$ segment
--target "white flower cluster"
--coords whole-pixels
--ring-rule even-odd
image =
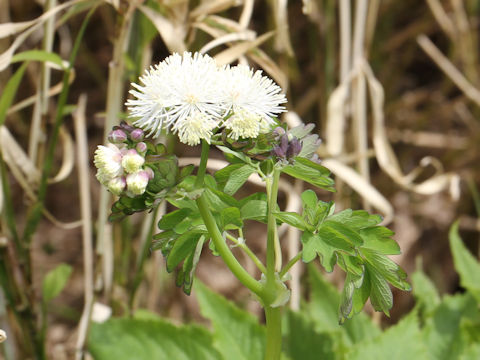
[[[124,193],[130,197],[135,197],[144,193],[148,184],[149,180],[153,178],[153,170],[149,167],[144,166],[145,162],[144,152],[126,148],[122,145],[118,146],[110,143],[106,146],[100,145],[95,152],[94,163],[97,168],[97,172],[96,176],[100,183],[107,187],[109,191],[116,195],[120,195]],[[142,148],[145,143],[138,143],[136,148]]]
[[[140,79],[141,84],[131,84],[134,88],[129,92],[136,98],[126,101],[131,117],[135,118],[134,124],[148,132],[156,138],[163,129],[177,134],[181,142],[190,145],[197,145],[203,139],[209,142],[215,128],[224,127],[229,130],[229,137],[235,140],[242,138],[255,138],[261,133],[268,131],[274,122],[273,117],[286,110],[281,104],[286,102],[285,95],[281,93],[281,88],[259,71],[254,71],[247,66],[219,67],[211,57],[197,53],[193,54],[186,52],[182,55],[173,54],[157,65],[150,68]]]

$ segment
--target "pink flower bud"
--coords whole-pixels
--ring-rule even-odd
[[[144,139],[144,131],[141,129],[137,128],[133,130],[132,131],[130,134],[131,139],[136,142],[141,141]]]
[[[145,171],[147,174],[150,180],[154,178],[154,171],[149,167],[147,167],[146,166]]]
[[[115,144],[119,144],[124,142],[127,140],[127,136],[125,132],[124,131],[120,129],[116,129],[116,130],[111,131],[108,136],[109,143],[110,142]]]
[[[144,153],[147,151],[147,144],[144,142],[139,142],[138,144],[137,142],[136,149],[138,152],[143,154]]]

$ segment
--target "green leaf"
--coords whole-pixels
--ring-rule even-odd
[[[332,272],[335,264],[337,260],[336,254],[335,253],[336,249],[327,243],[323,241],[321,237],[317,234],[313,234],[307,231],[302,234],[301,240],[303,245],[302,260],[306,263],[308,263],[315,259],[317,253],[320,258],[321,263],[327,272]]]
[[[346,209],[329,217],[328,220],[337,221],[335,222],[341,223],[346,226],[353,230],[357,231],[374,226],[381,222],[382,218],[378,215],[370,215],[367,211],[363,210],[358,210]]]
[[[458,358],[466,346],[464,335],[461,330],[462,319],[468,319],[478,322],[480,317],[478,306],[473,296],[466,292],[465,294],[453,296],[445,296],[442,302],[435,310],[432,316],[428,318],[424,330],[424,338],[428,348],[430,356],[429,358],[433,360],[454,360]]]
[[[426,348],[421,340],[422,338],[415,312],[412,313],[404,318],[396,325],[390,328],[375,338],[369,341],[358,343],[346,357],[349,360],[386,360],[403,360],[407,359],[416,360],[428,360]]]
[[[240,209],[241,216],[243,220],[254,220],[262,222],[266,222],[268,206],[266,201],[262,200],[250,200],[243,205]]]
[[[370,280],[371,286],[370,300],[372,305],[376,311],[383,311],[389,317],[389,311],[393,305],[393,296],[390,288],[388,283],[380,273],[379,274],[373,266],[366,265],[366,271],[368,274]]]
[[[170,272],[174,270],[180,262],[184,260],[191,252],[195,251],[198,242],[203,233],[203,232],[193,230],[183,234],[176,239],[174,243],[172,248],[167,257],[167,270]]]
[[[293,177],[307,182],[313,185],[321,188],[325,190],[335,192],[333,179],[328,177],[330,173],[326,168],[309,160],[305,158],[299,157],[294,158],[294,164],[285,166],[281,171]]]
[[[328,243],[333,246],[336,246],[341,249],[345,251],[349,252],[352,247],[357,247],[363,245],[363,240],[358,233],[352,230],[344,224],[339,222],[330,220],[330,218],[322,224],[318,234]]]
[[[296,213],[292,212],[285,212],[275,211],[273,213],[276,219],[281,221],[282,223],[286,223],[303,231],[307,230],[307,228],[310,228],[303,217]]]
[[[409,291],[411,290],[411,285],[406,281],[407,275],[400,267],[386,256],[382,254],[373,251],[369,249],[361,249],[361,253],[368,263],[383,277],[387,280],[394,286],[402,290]]]
[[[423,271],[419,270],[413,273],[411,278],[412,282],[413,294],[416,300],[416,305],[423,309],[422,313],[423,313],[427,316],[431,314],[436,307],[440,304],[440,297],[437,290],[431,280],[427,277]]]
[[[303,205],[304,208],[309,208],[314,209],[317,207],[318,199],[316,194],[312,189],[311,191],[310,189],[305,191],[301,194],[301,198]]]
[[[28,64],[28,62],[24,62],[18,69],[15,73],[8,81],[2,92],[0,99],[0,127],[4,124],[7,112],[13,101],[17,92],[19,86],[23,77],[25,71]]]
[[[338,339],[333,332],[320,332],[316,331],[312,322],[308,320],[307,314],[297,313],[288,310],[287,317],[287,329],[288,333],[286,337],[286,344],[287,352],[292,360],[330,360],[343,359],[343,354],[339,353],[337,344]]]
[[[247,181],[251,174],[255,173],[255,169],[249,165],[244,165],[232,171],[228,179],[225,184],[223,191],[227,194],[232,195],[236,193],[243,185]]]
[[[72,272],[72,267],[66,264],[60,264],[55,268],[47,273],[43,280],[42,290],[43,300],[46,304],[59,295],[64,288]]]
[[[236,170],[245,166],[245,164],[239,163],[233,163],[235,164],[230,164],[223,168],[215,172],[214,176],[218,184],[223,188],[228,180],[231,176],[232,172]]]
[[[249,313],[239,308],[219,295],[210,290],[204,285],[197,281],[195,287],[195,291],[200,307],[201,314],[212,321],[214,332],[214,345],[226,360],[263,360],[265,348],[265,328],[259,324],[257,319]]]
[[[232,230],[236,229],[243,228],[243,222],[241,218],[241,214],[239,209],[235,207],[230,207],[221,210],[220,215],[222,226],[225,230]]]
[[[171,212],[165,215],[159,220],[158,224],[158,228],[161,230],[167,230],[175,228],[176,225],[183,220],[192,212],[190,209],[186,208],[182,208]]]
[[[250,164],[252,163],[251,159],[247,156],[244,153],[235,151],[225,146],[221,146],[217,145],[217,148],[221,150],[225,155],[231,155],[234,157],[239,159],[245,163]]]
[[[480,302],[480,264],[464,245],[458,233],[458,221],[451,226],[449,234],[449,240],[455,266],[456,269],[460,276],[460,284],[474,295],[478,302]]]
[[[212,336],[207,330],[197,326],[185,326],[177,327],[162,319],[151,316],[147,319],[124,318],[120,319],[111,319],[101,324],[93,323],[89,333],[88,348],[94,359],[99,360],[150,360],[154,359],[197,360],[222,360],[223,358],[212,346]]]
[[[400,248],[397,242],[390,237],[394,235],[394,232],[387,228],[379,226],[360,229],[359,233],[363,240],[364,241],[363,248],[371,249],[386,255],[396,255],[401,253]]]
[[[50,62],[55,64],[59,66],[64,69],[66,68],[63,60],[58,54],[41,50],[29,50],[24,52],[18,53],[13,56],[11,60],[11,63],[17,62],[30,61]]]
[[[343,342],[348,345],[365,341],[371,339],[380,334],[380,330],[365,313],[360,313],[342,325],[339,325],[339,321],[338,310],[341,298],[337,289],[323,277],[323,275],[311,264],[308,268],[308,279],[312,291],[310,303],[305,305],[304,313],[312,320],[316,331],[321,332],[338,333]]]
[[[189,254],[185,260],[182,267],[179,271],[176,278],[176,285],[179,287],[183,286],[183,291],[188,295],[190,295],[193,283],[195,271],[202,251],[205,238],[203,235],[199,240],[194,251]]]

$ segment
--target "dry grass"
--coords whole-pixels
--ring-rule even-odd
[[[416,255],[423,256],[426,269],[443,291],[453,291],[457,285],[446,246],[447,226],[459,216],[472,241],[479,238],[474,203],[464,180],[468,176],[473,184],[478,183],[480,80],[478,72],[478,9],[475,1],[353,1],[326,2],[307,0],[302,2],[233,0],[144,2],[113,0],[100,5],[93,16],[68,83],[72,86],[67,103],[76,105],[73,116],[67,115],[55,154],[55,171],[50,177],[43,219],[33,238],[33,264],[36,270],[32,285],[38,300],[39,278],[55,264],[68,260],[69,252],[62,250],[67,242],[82,256],[83,270],[78,261],[74,278],[57,304],[69,307],[53,313],[50,319],[49,348],[53,359],[71,358],[74,350],[82,350],[92,300],[111,306],[115,314],[127,311],[118,304],[148,307],[181,320],[194,314],[192,302],[173,289],[173,280],[164,276],[162,259],[155,254],[144,262],[139,255],[148,242],[139,230],[143,218],[135,217],[123,225],[106,223],[112,197],[97,184],[88,168],[94,147],[121,118],[129,80],[135,78],[148,64],[159,61],[170,52],[187,50],[209,52],[222,64],[241,62],[262,68],[288,92],[290,116],[315,124],[325,144],[319,150],[325,164],[336,175],[339,186],[338,207],[374,207],[396,231],[404,255],[398,260],[411,272]],[[32,62],[0,129],[0,152],[8,169],[8,181],[14,200],[13,209],[18,229],[24,228],[27,211],[38,198],[39,183],[60,93],[63,68],[52,62]],[[11,1],[1,2],[0,47],[0,88],[20,66],[13,54],[35,48],[56,52],[66,62],[82,20],[92,1]],[[0,191],[0,238],[7,240],[9,253],[14,251],[5,202]],[[302,185],[284,181],[285,205],[295,211]],[[249,297],[225,274],[216,283],[230,297]],[[133,301],[128,297],[132,289],[132,271],[145,268],[144,279]],[[291,306],[298,307],[302,270],[297,267],[291,284],[295,294]],[[412,301],[404,295],[394,310],[397,319]],[[286,233],[292,252],[298,245],[298,233]],[[262,248],[262,235],[251,235],[255,247]],[[196,149],[178,148],[184,156],[196,156]],[[79,5],[86,9],[69,18],[63,17]],[[0,328],[5,327],[6,316],[0,318]],[[58,336],[57,328],[69,329]],[[84,316],[76,333],[82,309]],[[218,263],[203,265],[217,269]],[[67,320],[64,311],[73,315]]]

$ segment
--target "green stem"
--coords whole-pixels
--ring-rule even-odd
[[[195,183],[195,188],[203,187],[204,181],[204,177],[206,173],[206,169],[207,165],[208,157],[210,146],[204,139],[202,142],[202,149],[200,162]]]
[[[216,250],[220,255],[227,266],[243,285],[259,296],[263,298],[263,286],[250,275],[242,266],[234,256],[230,250],[223,237],[210,210],[208,202],[205,196],[203,195],[196,200],[196,202],[205,225],[213,242]],[[202,148],[201,159],[195,184],[197,188],[203,186],[203,179],[205,174],[209,151],[209,145],[206,141],[202,141]]]
[[[276,221],[273,212],[276,208],[280,173],[277,169],[274,169],[272,175],[266,178],[266,186],[268,202],[267,227],[267,279],[266,286],[267,292],[272,292],[275,285],[275,272],[276,254],[275,247],[276,249],[277,230]]]
[[[260,271],[264,274],[266,274],[266,269],[264,265],[263,264],[247,245],[243,242],[238,240],[238,239],[231,235],[227,233],[226,234],[225,236],[233,242],[234,242],[236,246],[240,247],[251,259],[255,264]]]
[[[290,260],[280,272],[279,275],[281,279],[302,257],[302,251],[300,251],[297,255]]]
[[[264,302],[267,331],[267,340],[265,360],[279,360],[281,355],[281,345],[282,341],[281,334],[281,307],[274,307],[269,306],[276,297],[276,258],[281,257],[281,250],[278,243],[278,238],[276,220],[273,213],[277,205],[277,200],[280,172],[274,168],[272,174],[266,178],[266,186],[268,203],[267,226],[267,269]]]
[[[281,325],[281,307],[277,307],[273,308],[269,306],[266,306],[265,309],[267,332],[267,338],[266,347],[265,360],[279,360],[281,357],[281,346],[282,342]]]

